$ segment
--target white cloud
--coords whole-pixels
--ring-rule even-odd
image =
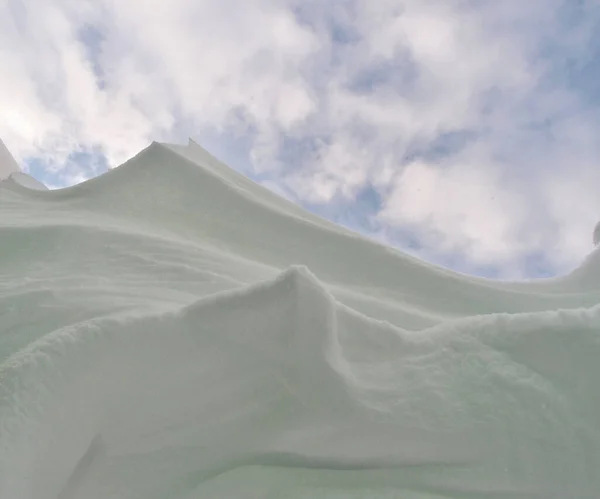
[[[382,218],[392,224],[408,226],[417,232],[426,245],[441,253],[458,253],[466,255],[475,265],[488,263],[507,264],[513,259],[537,248],[531,238],[524,238],[517,232],[519,228],[513,221],[528,218],[523,215],[527,207],[526,199],[503,187],[499,173],[492,165],[482,169],[480,162],[477,167],[470,167],[460,163],[440,166],[434,166],[418,161],[408,165],[395,179],[392,192],[381,213]]]
[[[174,2],[154,1],[110,2],[84,3],[79,9],[69,2],[31,2],[20,4],[21,12],[14,14],[5,1],[2,18],[3,46],[13,48],[2,53],[2,63],[10,77],[3,77],[2,96],[13,101],[13,106],[3,106],[3,122],[0,132],[20,157],[43,151],[55,155],[54,160],[64,159],[64,152],[80,146],[100,145],[115,166],[159,135],[168,135],[176,118],[192,117],[198,126],[225,127],[233,111],[242,110],[261,133],[273,135],[272,128],[285,132],[315,110],[310,88],[298,72],[298,64],[318,47],[311,33],[294,22],[292,14],[279,3],[266,0],[261,2],[196,2],[179,0]],[[97,62],[103,70],[103,86],[98,85],[92,62],[87,57],[80,31],[89,25],[96,26],[102,35]]]

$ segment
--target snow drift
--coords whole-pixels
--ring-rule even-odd
[[[0,498],[22,499],[297,498],[596,498],[600,489],[600,391],[597,387],[600,352],[600,263],[595,253],[569,277],[524,283],[497,282],[461,275],[423,262],[373,242],[312,215],[232,171],[192,142],[186,147],[154,143],[123,166],[78,186],[56,191],[34,190],[19,182],[0,183]]]
[[[0,180],[7,178],[10,174],[19,172],[20,171],[19,167],[17,163],[6,147],[2,140],[0,138]]]

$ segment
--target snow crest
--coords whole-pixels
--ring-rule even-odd
[[[10,175],[21,171],[17,163],[1,139],[0,140],[0,181],[6,178]]]
[[[0,188],[0,498],[25,499],[325,497],[488,498],[593,498],[600,489],[600,392],[596,387],[600,349],[600,286],[585,273],[531,283],[502,283],[467,277],[423,263],[316,218],[230,171],[192,142],[186,147],[154,144],[125,165],[101,177],[72,188],[55,191]]]

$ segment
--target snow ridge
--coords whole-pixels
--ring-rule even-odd
[[[0,498],[51,499],[250,497],[564,498],[593,498],[600,488],[597,470],[600,463],[600,393],[596,388],[600,350],[600,286],[588,276],[599,266],[593,257],[584,263],[585,273],[531,283],[502,283],[467,277],[423,263],[316,218],[227,169],[194,143],[186,147],[154,144],[121,167],[76,187],[54,191],[0,188]]]
[[[1,139],[0,140],[0,180],[7,178],[10,174],[15,173],[21,171],[17,163]]]

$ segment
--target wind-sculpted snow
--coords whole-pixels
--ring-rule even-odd
[[[10,153],[1,139],[0,140],[0,180],[6,179],[10,175],[14,173],[20,172],[19,166],[13,157]]]
[[[70,189],[37,192],[15,182],[0,183],[0,498],[28,499],[305,498],[596,498],[600,489],[600,397],[600,307],[599,264],[595,253],[577,271],[563,278],[525,283],[495,282],[456,274],[424,263],[321,220],[237,175],[192,143],[187,147],[154,144],[119,169]]]
[[[48,188],[42,183],[38,181],[34,178],[22,172],[13,172],[5,179],[1,181],[5,183],[10,183],[10,182],[28,189],[37,190],[48,190]]]

